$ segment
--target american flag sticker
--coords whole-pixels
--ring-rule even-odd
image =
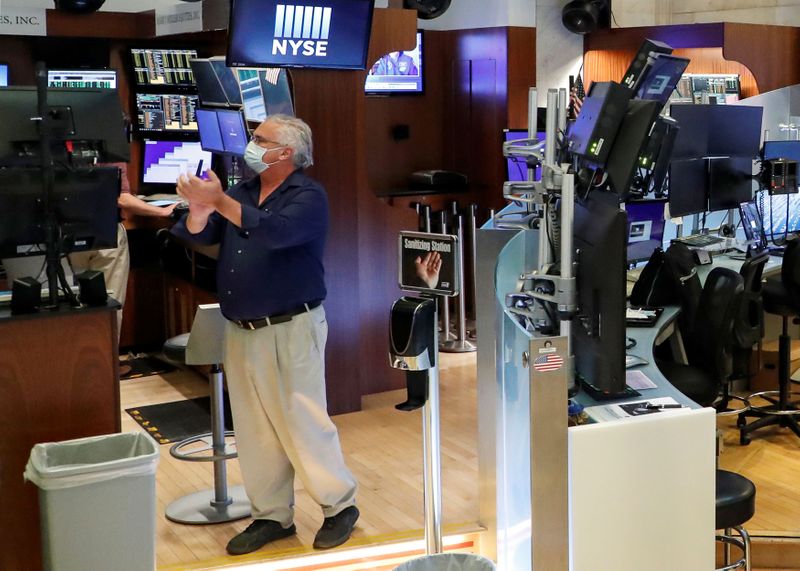
[[[534,370],[540,372],[552,372],[560,369],[563,365],[563,358],[556,354],[549,354],[547,355],[542,355],[534,360],[533,365]]]

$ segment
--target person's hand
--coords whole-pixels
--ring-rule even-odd
[[[175,209],[179,204],[179,203],[175,202],[177,203],[170,204],[161,208],[160,215],[160,216],[165,217],[170,217]]]
[[[224,193],[221,182],[214,172],[210,169],[206,172],[207,178],[206,180],[190,174],[183,174],[178,178],[176,189],[178,194],[187,201],[191,210],[193,206],[200,205],[211,208],[212,213],[218,204],[224,197]]]
[[[441,255],[437,252],[429,252],[423,257],[418,256],[415,260],[415,267],[417,276],[423,281],[428,288],[435,289],[439,281],[439,274],[441,267]]]

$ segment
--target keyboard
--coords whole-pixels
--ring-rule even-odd
[[[696,247],[703,247],[717,244],[724,241],[725,238],[713,235],[703,234],[694,235],[680,238],[676,240],[689,246]]]

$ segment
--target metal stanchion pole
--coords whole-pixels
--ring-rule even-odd
[[[441,472],[439,386],[438,366],[439,360],[437,354],[435,364],[428,372],[428,399],[423,407],[422,415],[423,427],[423,437],[425,537],[427,554],[437,554],[443,551],[442,545],[441,516],[442,511],[441,490]],[[434,330],[434,347],[438,346],[438,335]]]
[[[456,298],[457,302],[457,335],[455,340],[445,340],[440,346],[440,351],[447,352],[471,352],[476,350],[476,346],[466,339],[466,312],[465,297],[464,268],[463,217],[459,215],[455,219],[457,224],[458,250],[457,254],[459,262],[459,274],[460,292]]]
[[[439,343],[443,344],[451,340],[449,296],[440,296],[439,299],[441,311],[441,316],[442,324],[441,328],[442,334],[442,339]],[[447,223],[447,211],[440,211],[441,230],[441,234],[448,234]]]
[[[471,305],[469,315],[473,321],[477,321],[477,296],[476,292],[477,276],[477,205],[473,203],[468,206],[468,221],[467,226],[470,235],[469,244],[470,271],[468,275],[470,279],[470,297]]]
[[[421,205],[421,209],[422,225],[420,229],[423,232],[431,232],[431,206],[426,204]]]

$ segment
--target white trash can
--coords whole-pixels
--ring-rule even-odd
[[[140,432],[96,436],[60,442],[35,444],[25,470],[25,478],[38,486],[42,536],[43,562],[46,571],[106,571],[123,568],[127,571],[153,571],[155,567],[155,536],[156,514],[155,476],[159,455],[158,447],[150,437]]]
[[[451,554],[439,554],[427,556],[415,559],[402,564],[393,571],[494,571],[496,568],[493,562],[479,555],[458,553]]]

